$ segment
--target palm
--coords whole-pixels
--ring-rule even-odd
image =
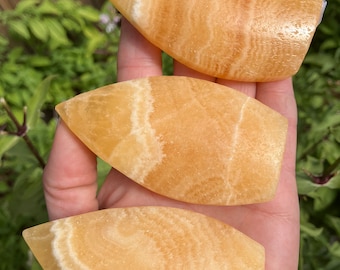
[[[228,81],[213,78],[193,71],[178,63],[174,63],[174,73],[208,80],[232,87],[253,97],[287,117],[289,121],[288,137],[279,186],[275,198],[270,202],[256,205],[238,206],[216,206],[194,205],[173,200],[161,196],[143,188],[113,169],[112,169],[97,196],[96,169],[96,157],[61,123],[58,128],[50,158],[44,174],[45,195],[50,218],[53,219],[78,214],[103,208],[135,206],[140,205],[159,205],[186,208],[214,217],[233,226],[265,246],[266,252],[266,269],[296,269],[297,265],[299,242],[299,212],[295,179],[296,115],[296,108],[293,90],[290,79],[278,82],[257,84]],[[160,51],[145,40],[125,21],[122,25],[122,33],[118,64],[118,77],[120,81],[149,76],[162,75]]]
[[[154,193],[143,188],[115,170],[111,171],[98,196],[100,208],[123,207],[130,206],[153,205],[171,206],[185,208],[211,216],[231,225],[262,244],[266,247],[267,257],[271,259],[267,261],[267,269],[275,269],[281,262],[285,262],[285,269],[293,269],[296,264],[296,255],[294,261],[294,255],[293,250],[297,255],[297,247],[299,234],[298,227],[299,222],[298,217],[297,200],[294,174],[287,170],[287,163],[294,164],[295,161],[286,153],[280,184],[276,196],[273,201],[268,203],[242,206],[216,206],[194,205],[180,202],[169,199]],[[287,249],[281,250],[284,246],[292,247],[292,250]],[[288,267],[289,263],[293,266]],[[283,269],[279,267],[276,269]]]

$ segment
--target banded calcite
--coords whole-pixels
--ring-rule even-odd
[[[215,83],[186,77],[162,76],[134,80],[110,85],[77,96],[58,105],[56,109],[62,119],[74,134],[90,149],[98,156],[115,168],[139,184],[159,194],[175,199],[191,203],[217,205],[237,205],[264,202],[273,198],[279,178],[287,130],[287,120],[281,115],[252,98],[237,91]]]
[[[298,71],[310,45],[313,36],[322,15],[325,2],[324,0],[230,0],[226,1],[192,0],[110,0],[113,4],[148,40],[180,62],[198,71],[212,76],[231,80],[244,81],[273,81],[292,76]]]
[[[180,209],[164,207],[135,207],[133,208],[120,208],[103,210],[41,224],[25,230],[23,236],[44,270],[68,269],[73,270],[130,270],[171,269],[214,270],[218,269],[249,270],[263,270],[265,257],[264,250],[262,246],[233,228],[221,222],[198,213]]]

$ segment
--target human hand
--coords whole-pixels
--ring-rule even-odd
[[[188,76],[208,80],[234,88],[256,99],[282,114],[288,119],[289,125],[286,149],[284,156],[280,181],[275,198],[267,203],[239,206],[215,206],[195,205],[173,200],[154,193],[138,185],[114,169],[110,171],[101,189],[97,195],[97,181],[96,156],[71,133],[62,121],[58,125],[52,150],[43,177],[46,202],[50,219],[56,219],[106,208],[148,205],[170,206],[189,209],[218,219],[236,228],[263,245],[266,250],[266,269],[297,269],[299,249],[299,211],[295,175],[296,141],[296,131],[297,117],[296,106],[291,79],[266,83],[248,83],[223,80],[210,77],[196,72],[174,61],[174,74]],[[162,75],[161,51],[149,43],[128,23],[124,20],[122,24],[122,32],[118,58],[118,80],[121,81],[150,76]]]

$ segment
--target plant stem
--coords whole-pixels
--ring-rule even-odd
[[[330,129],[328,129],[327,133],[324,135],[319,139],[311,145],[298,157],[297,158],[298,160],[305,159],[309,154],[313,152],[318,145],[329,138],[330,134]]]
[[[323,174],[324,176],[328,176],[332,174],[339,166],[340,168],[340,156],[335,162],[325,169],[325,170]]]
[[[34,145],[27,135],[27,134],[23,136],[22,137],[32,153],[35,157],[39,163],[41,168],[44,169],[45,165],[46,166],[45,162],[41,156],[40,155],[36,148],[35,149]]]
[[[18,129],[22,127],[21,126],[20,124],[13,113],[12,112],[5,99],[1,97],[0,102],[5,110],[7,114],[13,122]]]
[[[6,101],[4,98],[0,98],[0,102],[11,120],[15,125],[17,130],[15,133],[12,133],[13,135],[18,136],[23,138],[26,144],[39,163],[42,169],[46,166],[45,162],[39,153],[30,139],[27,134],[28,130],[26,123],[26,115],[27,115],[26,111],[26,107],[24,108],[23,115],[23,124],[20,124],[16,117],[11,110]]]

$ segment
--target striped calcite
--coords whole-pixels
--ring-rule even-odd
[[[215,205],[239,205],[269,201],[274,197],[280,174],[287,129],[287,120],[279,114],[256,100],[230,88],[210,82],[186,77],[168,76],[161,76],[133,80],[114,84],[81,94],[58,105],[56,109],[62,119],[74,134],[90,149],[102,159],[137,183],[159,194],[178,200],[193,203]]]
[[[151,42],[177,60],[195,70],[215,77],[240,81],[273,81],[292,76],[298,71],[307,52],[313,36],[322,15],[324,0],[230,0],[226,1],[194,0],[111,0],[114,6]]]
[[[23,235],[30,248],[44,270],[70,269],[75,270],[104,270],[109,269],[122,270],[171,269],[214,270],[218,269],[249,270],[263,270],[265,254],[262,246],[230,226],[219,221],[191,211],[166,207],[134,207],[130,208],[119,208],[102,210],[41,224],[25,230]]]

